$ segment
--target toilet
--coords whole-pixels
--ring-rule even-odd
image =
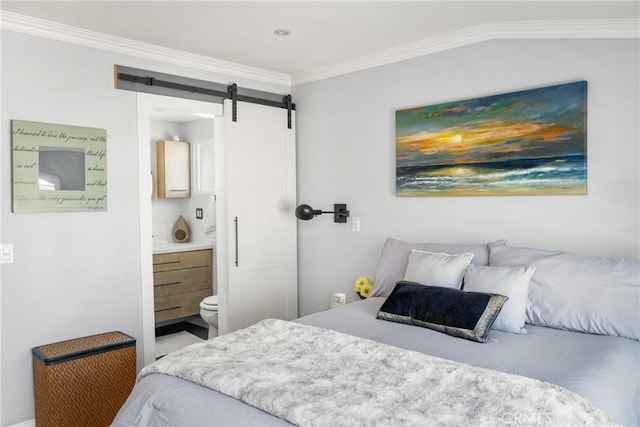
[[[218,336],[218,295],[213,295],[204,298],[200,304],[200,314],[202,318],[209,326],[208,338],[210,339]]]

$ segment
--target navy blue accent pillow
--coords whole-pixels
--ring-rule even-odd
[[[508,297],[502,295],[474,292],[468,292],[452,288],[424,285],[412,282],[399,281],[376,315],[378,319],[386,320],[428,328],[454,336],[478,342],[486,342],[489,330],[494,321]]]

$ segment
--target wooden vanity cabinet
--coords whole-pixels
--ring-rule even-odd
[[[157,254],[153,254],[155,322],[177,319],[200,314],[200,302],[206,297],[212,295],[213,291],[212,283],[213,273],[211,249]]]

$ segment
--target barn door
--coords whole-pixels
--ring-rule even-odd
[[[296,178],[295,167],[295,127],[287,129],[287,110],[250,103],[237,102],[237,122],[232,121],[231,100],[226,100],[224,106],[222,137],[224,156],[224,209],[221,220],[224,231],[220,237],[227,242],[218,241],[218,251],[225,251],[224,270],[218,276],[218,292],[220,299],[220,332],[225,333],[247,326],[266,318],[292,319],[297,317],[297,245],[295,209]]]

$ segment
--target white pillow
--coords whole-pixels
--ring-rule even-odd
[[[488,265],[489,261],[489,249],[493,246],[506,244],[506,240],[500,240],[493,242],[478,244],[470,244],[424,243],[410,243],[392,238],[387,238],[384,245],[377,269],[372,297],[388,297],[394,288],[397,281],[402,280],[404,274],[406,270],[408,259],[412,249],[440,253],[452,254],[473,253],[474,257],[472,263],[478,265]]]
[[[492,326],[493,329],[518,334],[527,332],[524,328],[526,318],[526,306],[531,280],[536,268],[534,267],[486,266],[469,265],[464,276],[464,291],[478,292],[502,295],[509,298],[503,306]]]
[[[604,258],[559,251],[504,246],[490,248],[490,265],[531,265],[536,267],[536,271],[532,277],[527,308],[527,323],[557,328],[597,334],[625,337],[640,341],[640,259],[626,259]]]
[[[465,271],[474,256],[472,253],[467,253],[452,255],[448,254],[423,251],[413,249],[410,253],[407,266],[403,280],[414,282],[426,285],[432,285],[460,289]]]

